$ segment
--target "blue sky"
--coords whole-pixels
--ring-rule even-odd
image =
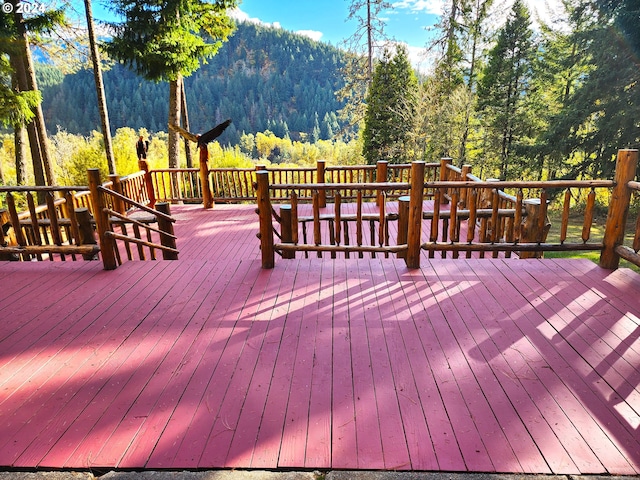
[[[347,21],[349,6],[352,0],[242,0],[234,16],[237,18],[271,25],[309,36],[314,39],[340,46],[342,41],[351,36],[357,28],[355,21]],[[389,0],[393,8],[381,13],[381,18],[385,23],[385,33],[390,39],[407,44],[412,62],[417,68],[426,69],[429,63],[425,50],[430,38],[429,28],[437,22],[448,0]],[[538,15],[547,18],[550,7],[553,10],[560,0],[525,0],[534,17]],[[108,0],[92,1],[94,16],[98,21],[109,19]],[[495,0],[493,9],[495,17],[503,17],[510,10],[513,0]],[[82,2],[77,0],[80,11],[84,14]]]
[[[263,23],[272,24],[287,30],[304,34],[318,40],[338,46],[355,32],[358,26],[355,20],[347,21],[351,0],[243,0],[239,6],[239,17]],[[406,0],[391,2],[394,7],[381,13],[381,18],[385,23],[385,33],[389,38],[408,44],[414,64],[419,63],[425,56],[423,51],[429,40],[428,28],[437,22],[444,0]]]
[[[347,21],[350,0],[242,0],[239,9],[250,17],[268,23],[277,22],[282,28],[293,31],[304,31],[317,33],[316,38],[336,45],[352,34],[356,27],[355,21]],[[381,16],[385,21],[387,34],[411,45],[424,45],[427,40],[427,33],[425,29],[436,22],[442,8],[442,2],[438,0],[424,1],[417,0],[405,1],[399,2],[393,2],[394,8],[383,12]]]

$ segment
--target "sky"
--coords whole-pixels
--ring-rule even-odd
[[[237,18],[268,24],[305,35],[317,40],[339,46],[357,30],[356,20],[348,20],[350,0],[242,0],[235,14]],[[433,36],[433,27],[438,21],[443,12],[446,0],[388,0],[394,8],[381,12],[381,19],[385,22],[385,34],[393,40],[401,42],[408,46],[409,54],[414,66],[422,70],[428,67],[429,59],[425,48]],[[526,0],[533,17],[548,19],[552,11],[558,8],[559,0]],[[510,10],[513,0],[496,0],[494,7],[495,15],[502,15]]]
[[[312,38],[338,47],[358,29],[355,20],[348,21],[349,7],[353,0],[242,0],[233,15],[239,19],[270,25],[306,35]],[[381,18],[385,24],[385,33],[389,38],[407,45],[412,63],[420,70],[426,70],[430,64],[425,48],[433,34],[428,30],[438,22],[447,0],[388,0],[394,8],[381,12]],[[549,12],[557,8],[560,0],[526,0],[533,17],[549,18]],[[107,20],[110,16],[106,7],[108,0],[93,1],[94,17],[98,20]],[[513,0],[495,0],[494,10],[496,15],[503,15],[510,10]]]

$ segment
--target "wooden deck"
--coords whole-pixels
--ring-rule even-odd
[[[0,468],[83,468],[170,469],[223,468],[369,469],[576,474],[640,474],[640,276],[626,269],[609,272],[583,260],[425,259],[420,270],[407,270],[402,259],[277,259],[274,270],[261,270],[254,207],[217,206],[210,211],[188,206],[174,207],[180,255],[179,261],[127,262],[115,271],[103,271],[101,262],[0,263]]]

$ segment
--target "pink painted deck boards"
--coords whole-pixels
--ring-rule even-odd
[[[640,275],[626,269],[608,272],[585,260],[430,259],[423,253],[421,270],[408,270],[401,259],[351,255],[350,259],[298,255],[294,261],[277,258],[275,270],[261,270],[255,206],[216,205],[211,211],[197,206],[173,206],[180,257],[179,261],[129,262],[109,273],[97,262],[0,263],[0,468],[121,468],[134,469],[237,468],[376,469],[564,474],[640,474]],[[355,242],[355,227],[350,225],[350,243]]]

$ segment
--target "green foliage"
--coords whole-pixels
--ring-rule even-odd
[[[335,115],[341,106],[334,95],[340,84],[338,73],[344,54],[335,48],[283,30],[240,22],[235,33],[221,48],[217,55],[185,81],[191,130],[195,132],[204,132],[227,118],[233,118],[233,123],[219,140],[232,145],[239,144],[243,134],[254,134],[269,130],[283,139],[288,135],[292,140],[301,140],[304,135],[312,135],[317,112],[321,139],[327,140],[340,133],[343,127]],[[145,80],[118,64],[103,74],[112,131],[122,127],[141,128],[154,132],[166,130],[168,85]],[[43,111],[48,125],[58,125],[70,132],[88,135],[100,126],[92,71],[82,70],[74,74],[65,76],[62,83],[43,88]]]
[[[198,0],[165,0],[151,4],[145,0],[118,0],[114,2],[115,13],[124,18],[123,23],[111,23],[115,35],[103,45],[107,53],[132,69],[140,75],[153,81],[168,80],[175,80],[180,76],[188,76],[199,68],[201,62],[213,56],[232,32],[234,27],[232,20],[226,15],[226,10],[237,5],[237,0],[219,0],[209,3]],[[208,42],[205,38],[205,32],[214,42]]]
[[[257,134],[260,141],[261,156],[248,155],[240,146],[222,146],[217,141],[209,145],[210,168],[253,168],[256,164],[300,166],[314,166],[317,160],[323,159],[330,165],[351,165],[362,164],[364,160],[360,154],[361,144],[356,140],[349,142],[321,140],[314,144],[276,137],[271,131]],[[52,155],[55,161],[54,168],[56,176],[62,185],[87,185],[87,168],[99,168],[103,178],[107,178],[108,172],[102,134],[96,131],[85,137],[60,130],[50,138]],[[151,169],[166,169],[167,159],[167,134],[162,132],[151,134],[144,129],[136,130],[126,127],[118,129],[113,138],[113,145],[118,175],[123,176],[138,171],[137,156],[135,150],[135,144],[141,135],[150,142],[146,161]],[[3,173],[7,184],[15,184],[15,154],[12,134],[0,135],[0,169]],[[27,184],[31,184],[33,176],[30,171]],[[181,168],[186,168],[186,162],[183,158]],[[254,135],[245,135],[245,141]]]
[[[498,159],[498,163],[492,166],[502,180],[520,176],[520,170],[511,171],[516,143],[522,139],[529,127],[528,122],[532,117],[527,114],[529,92],[533,75],[533,62],[537,46],[533,43],[530,15],[522,0],[516,0],[505,25],[499,32],[497,42],[489,53],[489,59],[478,87],[479,109],[482,116],[482,122],[487,134],[485,141],[485,157]]]
[[[369,164],[374,164],[379,160],[386,160],[393,163],[402,163],[407,161],[407,147],[415,118],[417,86],[417,79],[408,59],[408,53],[404,47],[398,46],[393,57],[389,51],[385,50],[383,57],[376,66],[372,83],[367,96],[367,105],[365,117],[365,126],[362,133],[363,139],[363,154]]]

